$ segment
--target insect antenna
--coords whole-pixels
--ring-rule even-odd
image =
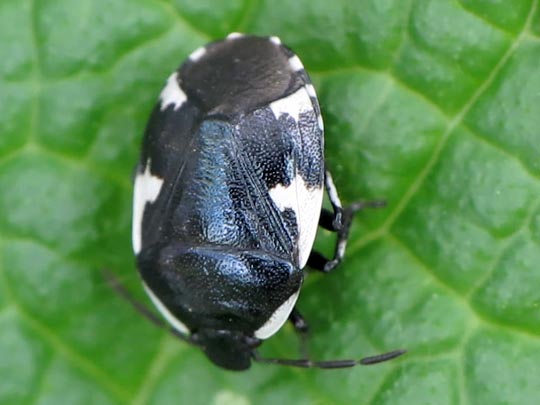
[[[406,353],[406,350],[396,350],[368,357],[363,358],[359,360],[340,360],[318,361],[314,361],[307,359],[292,359],[266,358],[260,357],[258,353],[254,351],[253,354],[253,359],[258,362],[263,363],[302,368],[337,369],[353,367],[359,365],[369,365],[376,364],[394,359]]]
[[[189,335],[183,333],[173,328],[167,323],[159,317],[144,304],[139,301],[132,295],[112,272],[107,269],[103,269],[102,272],[103,276],[108,284],[120,297],[128,302],[133,308],[156,326],[169,332],[171,335],[192,345],[196,345],[191,339]]]

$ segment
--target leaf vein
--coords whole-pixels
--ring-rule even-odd
[[[17,301],[11,292],[7,283],[3,268],[0,268],[0,279],[6,291],[7,298],[12,304],[23,321],[47,342],[50,347],[69,361],[76,367],[84,373],[91,377],[108,392],[115,397],[125,402],[129,396],[128,392],[122,387],[113,382],[113,379],[83,355],[70,348],[68,344],[61,339],[55,332],[28,313]]]
[[[213,39],[211,35],[203,31],[197,27],[187,18],[179,12],[179,10],[166,1],[162,0],[156,0],[156,3],[160,4],[162,8],[166,9],[176,20],[180,24],[192,31],[196,35],[201,37],[207,42]]]
[[[526,165],[519,155],[512,153],[494,140],[486,136],[476,129],[474,129],[464,121],[461,125],[469,132],[479,141],[495,149],[509,158],[517,162],[528,175],[537,180],[540,181],[540,174],[533,172],[531,168]]]
[[[516,34],[513,32],[505,29],[501,26],[498,25],[494,22],[479,14],[475,11],[470,9],[464,4],[463,4],[462,0],[454,0],[454,3],[458,6],[464,11],[470,15],[480,20],[490,27],[504,34],[512,37],[516,37]],[[524,23],[527,21],[525,19]]]
[[[463,119],[472,107],[491,84],[499,72],[513,54],[521,42],[530,23],[532,15],[534,15],[538,1],[534,0],[526,24],[520,34],[510,46],[486,78],[458,112],[451,119],[434,148],[433,153],[431,157],[424,166],[417,177],[391,212],[384,223],[376,232],[380,235],[390,228],[405,209],[413,198],[421,188],[425,180],[438,161],[445,146],[451,135],[458,125],[462,123]],[[358,243],[353,245],[356,250]]]

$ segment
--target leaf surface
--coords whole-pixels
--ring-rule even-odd
[[[0,403],[13,404],[153,404],[176,403],[211,404],[537,404],[540,400],[540,118],[540,11],[537,0],[332,0],[228,0],[81,0],[22,1],[5,0],[0,3],[0,267]],[[317,88],[326,125],[326,157],[344,201],[385,198],[387,208],[363,211],[357,217],[344,264],[330,275],[309,274],[298,305],[311,327],[310,351],[315,359],[355,358],[403,347],[410,352],[401,359],[381,365],[333,371],[291,369],[255,364],[248,373],[234,374],[215,368],[202,354],[151,326],[106,286],[99,269],[111,268],[141,300],[146,300],[139,286],[130,245],[131,177],[145,123],[165,79],[192,50],[231,31],[278,36],[301,57]],[[290,325],[262,346],[266,356],[297,357],[297,343]],[[330,234],[320,231],[317,248],[330,253],[333,240]]]

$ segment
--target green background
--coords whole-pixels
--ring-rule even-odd
[[[0,0],[0,404],[190,403],[195,404],[539,404],[540,396],[540,10],[537,0],[228,0]],[[109,267],[144,301],[130,248],[131,178],[145,122],[166,78],[193,49],[232,31],[278,36],[298,53],[311,75],[319,95],[326,126],[326,156],[344,200],[386,198],[388,207],[359,213],[344,266],[331,275],[310,274],[298,304],[312,326],[311,353],[317,359],[361,357],[396,348],[408,348],[409,354],[388,364],[335,371],[291,369],[257,364],[247,373],[229,373],[212,366],[202,354],[150,325],[107,287],[98,270]],[[264,356],[297,357],[297,343],[290,325],[262,346]],[[328,253],[333,237],[322,232],[316,245]]]

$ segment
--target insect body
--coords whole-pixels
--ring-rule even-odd
[[[305,323],[295,307],[303,279],[303,268],[307,265],[327,272],[338,264],[343,255],[352,215],[360,205],[343,210],[329,173],[325,170],[323,154],[323,124],[315,91],[298,57],[275,37],[260,37],[231,34],[224,40],[215,42],[197,50],[169,77],[147,126],[135,180],[133,215],[133,245],[144,286],[152,301],[180,337],[201,348],[215,365],[234,370],[248,369],[252,360],[307,367],[345,367],[359,362],[312,362],[308,360],[261,359],[255,349],[265,339],[274,335],[289,318],[300,330]],[[335,256],[331,261],[311,251],[318,224],[339,233]],[[333,206],[333,212],[321,211],[325,186]],[[402,352],[393,352],[382,357],[368,358],[366,362],[375,362],[398,356]]]

